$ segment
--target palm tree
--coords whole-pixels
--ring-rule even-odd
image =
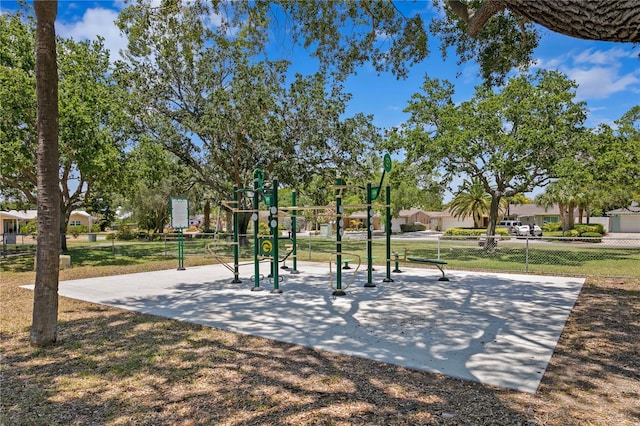
[[[538,195],[535,199],[536,204],[547,209],[557,202],[562,223],[562,227],[563,231],[567,231],[573,229],[575,221],[574,212],[576,207],[584,198],[581,192],[577,191],[574,185],[566,181],[557,181],[548,185],[544,193]]]
[[[37,188],[38,224],[36,257],[37,261],[32,322],[30,341],[33,346],[43,346],[55,343],[57,336],[58,288],[60,241],[60,196],[58,172],[59,168],[58,137],[58,80],[55,29],[54,25],[57,13],[58,0],[35,0],[34,5],[36,16],[36,75],[38,147],[37,152]]]
[[[491,202],[491,195],[487,193],[479,179],[474,178],[470,181],[465,181],[460,190],[449,204],[448,207],[455,218],[460,218],[473,217],[474,224],[474,228],[483,228],[483,218],[489,215]]]

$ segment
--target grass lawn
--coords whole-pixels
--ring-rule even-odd
[[[28,342],[33,293],[19,287],[34,282],[33,259],[0,263],[0,326],[1,348],[0,424],[13,425],[157,424],[288,425],[404,425],[428,424],[485,425],[640,425],[640,279],[588,278],[571,314],[537,393],[532,395],[297,346],[60,297],[58,343],[48,348],[31,348]],[[176,268],[176,259],[157,254],[105,256],[102,249],[71,251],[74,268],[61,271],[60,280]],[[322,242],[312,252],[312,256],[328,256],[332,244]],[[188,256],[186,266],[213,262],[209,256]],[[348,242],[343,250],[358,251],[362,243]],[[384,251],[376,252],[378,262],[384,258]],[[419,254],[433,258],[429,250]],[[477,261],[470,253],[466,262]]]

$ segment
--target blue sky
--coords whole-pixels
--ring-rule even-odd
[[[601,123],[611,124],[634,105],[640,104],[640,48],[628,43],[611,43],[580,40],[543,30],[540,46],[535,52],[536,66],[547,69],[557,69],[578,83],[577,99],[587,102],[588,113],[587,126],[594,127]],[[431,77],[446,79],[454,83],[456,91],[456,101],[464,101],[473,96],[475,86],[481,82],[477,76],[478,68],[476,64],[457,65],[455,54],[450,55],[446,61],[441,58],[436,37],[430,37],[430,55],[428,59],[412,68],[407,79],[399,81],[389,74],[379,74],[370,66],[362,66],[357,70],[357,74],[349,78],[345,87],[353,95],[348,111],[349,116],[359,112],[374,115],[374,123],[383,129],[403,123],[408,117],[403,111],[411,95],[419,91],[426,72]],[[123,0],[109,1],[72,1],[60,0],[56,27],[59,35],[76,39],[94,39],[98,34],[105,38],[105,45],[114,52],[126,48],[126,42],[113,22],[124,5]],[[436,13],[432,8],[431,0],[408,3],[401,6],[409,16],[418,11],[426,22]],[[304,71],[305,64],[310,64],[308,58],[292,57],[303,50],[295,49],[285,53],[285,58],[293,61],[295,71]],[[0,0],[0,10],[7,11],[17,8],[17,1]]]

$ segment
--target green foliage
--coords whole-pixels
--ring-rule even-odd
[[[473,237],[486,236],[488,230],[483,228],[478,229],[474,228],[448,228],[442,236],[471,236]],[[494,234],[505,237],[511,236],[506,228],[497,228]]]
[[[346,117],[346,105],[350,98],[332,73],[324,72],[288,76],[288,61],[267,59],[264,50],[270,32],[259,30],[272,23],[272,11],[288,14],[306,25],[292,27],[293,32],[307,32],[312,36],[326,35],[322,42],[315,43],[309,38],[309,48],[319,53],[322,62],[347,60],[337,68],[351,69],[346,65],[367,59],[375,40],[360,38],[362,51],[358,52],[341,37],[334,37],[341,31],[328,31],[333,26],[344,23],[338,16],[335,4],[328,2],[287,2],[275,3],[237,2],[225,3],[224,14],[229,20],[218,26],[210,26],[201,18],[220,11],[217,2],[179,2],[169,7],[155,8],[145,4],[134,4],[122,11],[117,24],[129,38],[130,52],[126,62],[121,63],[115,74],[119,82],[133,93],[127,111],[143,123],[145,133],[157,135],[156,141],[192,170],[195,178],[219,199],[230,200],[233,185],[243,189],[253,185],[253,169],[260,166],[268,177],[277,176],[281,183],[299,188],[307,185],[317,176],[324,177],[323,187],[334,178],[337,169],[347,178],[358,173],[369,151],[379,138],[378,130],[372,123],[372,118],[360,114]],[[382,12],[391,12],[375,24],[397,22],[388,30],[401,28],[404,18],[396,18],[394,6],[380,4],[375,7]],[[352,2],[344,7],[356,11],[361,6]],[[340,34],[346,38],[359,37],[356,33]],[[228,31],[231,22],[238,26],[236,31]],[[391,63],[385,48],[385,67]],[[249,220],[240,223],[241,233],[245,225]]]
[[[510,79],[500,91],[494,91],[486,87],[478,87],[473,99],[459,104],[453,102],[453,84],[426,77],[421,92],[413,95],[405,111],[411,114],[407,123],[392,133],[386,145],[389,150],[406,149],[408,161],[416,162],[422,169],[441,172],[445,185],[457,178],[476,179],[491,197],[489,230],[496,225],[502,198],[532,191],[535,187],[544,186],[555,173],[558,162],[574,152],[573,141],[580,131],[585,115],[585,103],[574,102],[576,84],[557,72],[539,71],[533,74],[521,74]]]
[[[401,232],[411,232],[422,231],[426,230],[426,226],[424,224],[416,223],[412,223],[410,224],[400,224]]]
[[[136,238],[137,234],[130,225],[122,224],[119,227],[118,231],[116,233],[116,239],[121,240],[132,240]]]
[[[602,234],[597,232],[585,232],[580,235],[580,236],[584,238],[589,238],[590,240],[588,241],[593,242],[601,242],[601,240]]]
[[[259,222],[258,227],[258,231],[259,235],[268,235],[270,234],[270,230],[268,225],[267,224],[263,222]]]
[[[543,225],[542,228],[545,233],[550,232],[554,232],[561,231],[562,229],[562,223],[560,222],[552,222]]]
[[[436,177],[418,166],[408,161],[399,162],[393,161],[392,169],[387,178],[391,189],[392,216],[396,216],[400,210],[406,209],[417,208],[432,211],[438,211],[442,210],[443,187],[437,181]]]
[[[29,221],[25,224],[20,225],[20,233],[23,234],[36,234],[37,232],[37,220],[35,219]]]
[[[487,85],[502,85],[509,72],[517,67],[527,67],[533,63],[533,51],[538,45],[540,36],[539,31],[533,23],[511,13],[506,9],[496,15],[485,24],[477,36],[472,37],[467,34],[467,24],[451,11],[450,7],[445,7],[445,0],[434,0],[435,5],[446,14],[441,18],[437,17],[433,19],[429,29],[441,39],[440,49],[443,57],[447,57],[448,53],[454,48],[458,58],[458,65],[468,62],[477,62],[480,66],[480,73]],[[481,0],[473,0],[469,2],[469,8],[476,9],[480,6]]]
[[[449,210],[453,213],[454,217],[463,219],[470,216],[473,218],[475,228],[481,227],[483,217],[489,215],[491,203],[491,195],[486,192],[483,185],[479,179],[474,178],[470,181],[465,181],[459,191],[448,205]]]
[[[601,236],[605,233],[603,224],[588,224],[590,225],[582,224],[576,224],[573,228],[579,232],[581,236],[585,236],[586,233],[595,234],[599,234],[597,235]]]
[[[59,134],[59,172],[63,211],[68,212],[83,205],[91,196],[91,191],[106,187],[115,188],[122,180],[119,175],[120,166],[123,162],[123,151],[121,123],[123,109],[118,90],[111,76],[108,53],[100,39],[91,42],[57,38]],[[35,204],[37,183],[36,163],[37,141],[35,75],[35,23],[33,19],[23,19],[19,13],[0,14],[0,83],[0,136],[0,193],[15,198],[23,198]]]

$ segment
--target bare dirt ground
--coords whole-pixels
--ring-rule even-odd
[[[45,348],[30,348],[28,339],[33,293],[18,286],[33,283],[34,273],[3,274],[0,281],[0,335],[2,342],[0,372],[0,425],[66,424],[77,425],[97,424],[260,425],[487,425],[639,425],[640,417],[640,280],[589,278],[578,299],[536,395],[532,395],[340,355],[68,299],[60,298],[58,344]],[[139,272],[143,269],[163,267],[145,265],[116,271],[83,268],[61,271],[61,280],[83,278],[102,274]]]

